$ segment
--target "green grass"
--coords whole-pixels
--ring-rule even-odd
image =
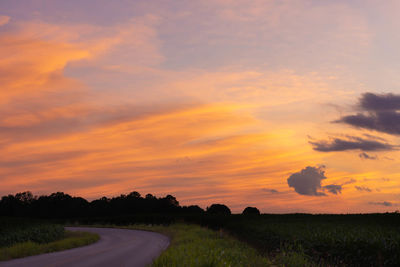
[[[174,267],[183,266],[194,267],[245,266],[270,266],[271,262],[266,258],[261,256],[257,251],[246,244],[239,241],[222,232],[216,232],[196,225],[176,224],[168,226],[144,226],[134,225],[123,228],[147,230],[158,232],[168,235],[171,239],[171,244],[167,250],[161,254],[161,256],[155,260],[151,266],[156,267]]]
[[[99,235],[92,233],[84,232],[66,231],[64,238],[59,240],[46,243],[38,243],[30,241],[15,244],[8,247],[4,247],[0,248],[0,261],[8,260],[18,258],[40,254],[59,251],[73,248],[87,245],[95,242],[99,240]]]

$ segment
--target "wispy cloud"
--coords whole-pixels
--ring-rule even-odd
[[[0,16],[0,26],[2,26],[8,24],[11,18],[9,16],[1,15]]]
[[[261,190],[264,192],[272,194],[276,194],[280,193],[278,190],[269,188],[262,188]]]
[[[383,202],[368,202],[368,204],[373,205],[383,206],[387,207],[398,206],[395,203],[386,201],[381,201]]]
[[[393,145],[374,140],[368,140],[358,137],[354,136],[350,136],[346,139],[332,138],[328,141],[308,141],[313,147],[314,150],[321,152],[345,151],[348,150],[374,151],[391,150],[395,148]]]
[[[376,156],[372,156],[364,152],[363,152],[359,154],[359,157],[362,159],[376,160],[379,158]]]
[[[332,184],[331,185],[327,185],[322,188],[333,194],[338,195],[336,194],[341,194],[342,189],[342,185]]]
[[[365,186],[355,186],[356,189],[361,192],[368,192],[368,193],[372,192],[372,189],[369,188]]]

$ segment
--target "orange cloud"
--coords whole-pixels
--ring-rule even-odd
[[[6,25],[8,22],[9,24],[10,18],[9,16],[1,15],[0,16],[0,26]]]

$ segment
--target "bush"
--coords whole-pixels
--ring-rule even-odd
[[[260,211],[255,207],[247,207],[243,210],[242,214],[245,215],[260,215]]]
[[[213,204],[209,207],[207,207],[207,210],[206,210],[208,214],[223,215],[230,215],[231,213],[230,209],[225,205],[221,204]]]

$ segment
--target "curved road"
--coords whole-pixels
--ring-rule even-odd
[[[169,246],[169,241],[168,237],[157,233],[145,231],[121,229],[105,228],[67,227],[66,230],[93,232],[100,235],[100,240],[93,244],[86,246],[57,252],[0,262],[0,266],[9,267],[53,267],[57,266],[88,267],[114,267],[125,266],[134,267],[145,266],[149,264],[165,250]]]

